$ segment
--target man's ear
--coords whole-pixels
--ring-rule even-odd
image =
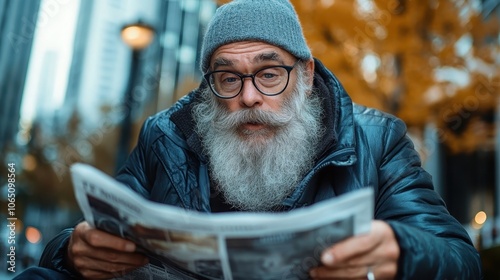
[[[307,74],[307,83],[312,87],[313,84],[314,74],[315,65],[314,60],[312,57],[311,59],[307,61],[305,65],[305,69]]]

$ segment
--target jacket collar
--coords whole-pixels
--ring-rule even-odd
[[[200,137],[196,132],[195,127],[195,122],[194,117],[192,113],[192,109],[195,103],[198,102],[202,89],[206,86],[203,82],[198,89],[194,90],[182,99],[186,99],[187,103],[171,114],[170,119],[181,132],[184,136],[189,149],[199,156],[200,160],[205,162],[206,158]]]
[[[324,135],[327,137],[323,143],[323,148],[319,159],[325,158],[335,165],[352,165],[356,160],[356,156],[354,152],[356,144],[354,128],[353,107],[353,102],[339,81],[330,70],[329,70],[317,59],[315,59],[315,85],[320,91],[325,101],[323,107],[329,107],[325,113],[325,117],[330,118],[333,124],[324,121],[327,129],[332,131],[333,136]]]

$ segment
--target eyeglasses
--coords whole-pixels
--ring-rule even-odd
[[[286,88],[289,82],[290,73],[300,60],[298,60],[294,65],[290,66],[282,65],[265,67],[252,74],[246,74],[246,75],[231,71],[221,70],[212,71],[204,75],[205,80],[207,81],[213,93],[218,97],[224,99],[234,98],[242,91],[244,83],[244,79],[251,78],[253,84],[260,93],[267,96],[273,96],[281,94]]]

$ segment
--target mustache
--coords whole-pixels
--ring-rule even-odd
[[[263,124],[272,127],[278,127],[287,125],[293,118],[293,114],[288,111],[287,108],[283,108],[283,112],[274,112],[258,109],[253,108],[251,109],[245,109],[234,112],[228,112],[224,110],[215,118],[214,124],[217,128],[221,129],[234,128],[246,123]]]

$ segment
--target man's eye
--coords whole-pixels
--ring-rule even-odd
[[[269,69],[264,69],[256,73],[257,78],[262,79],[274,79],[282,75],[282,73],[281,68],[267,68]]]
[[[231,73],[223,72],[219,72],[217,76],[216,77],[216,81],[218,81],[218,83],[225,84],[236,83],[239,79],[239,77]]]
[[[237,78],[233,77],[228,77],[227,79],[226,77],[223,81],[223,83],[233,83],[237,81]]]
[[[262,78],[269,79],[275,78],[277,75],[273,73],[264,73],[262,76]]]

